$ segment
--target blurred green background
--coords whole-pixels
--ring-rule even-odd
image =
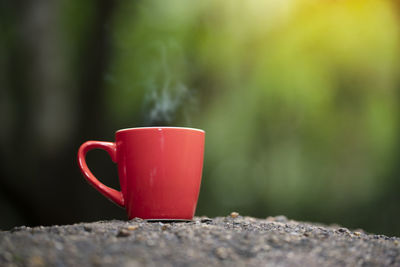
[[[399,140],[400,46],[400,6],[397,0],[299,0],[171,1],[149,0],[145,1],[45,0],[13,1],[7,0],[0,3],[0,144],[1,148],[0,189],[0,229],[8,229],[17,225],[61,224],[115,218],[124,219],[126,214],[86,184],[77,167],[76,154],[80,144],[87,140],[114,140],[114,130],[131,127],[168,125],[201,128],[206,130],[206,149],[202,186],[196,214],[214,217],[236,211],[242,214],[261,218],[282,214],[293,219],[337,224],[389,235],[400,235],[400,144]],[[88,164],[101,181],[118,189],[116,169],[105,152],[96,151],[88,154]]]

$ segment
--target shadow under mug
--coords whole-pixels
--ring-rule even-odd
[[[116,142],[88,141],[81,145],[78,152],[78,163],[81,171],[88,182],[103,195],[113,202],[126,209],[129,219],[136,218],[159,220],[191,220],[194,215],[197,203],[201,181],[203,162],[205,132],[199,129],[175,127],[145,127],[139,128],[122,129],[116,132]],[[113,162],[117,163],[121,192],[113,189],[101,183],[90,171],[85,160],[86,153],[93,149],[102,149],[108,152]]]

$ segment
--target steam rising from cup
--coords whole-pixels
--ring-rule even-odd
[[[144,100],[144,120],[146,126],[153,126],[172,125],[179,118],[179,119],[183,118],[185,125],[189,126],[191,122],[189,113],[195,109],[197,102],[194,96],[194,91],[189,89],[181,80],[182,73],[174,73],[175,68],[171,68],[170,69],[167,56],[172,46],[163,44],[159,46],[160,58],[158,76],[160,79],[161,86],[149,86],[147,88]],[[182,52],[178,47],[172,47],[174,51],[175,54],[177,49],[181,55]]]
[[[149,92],[145,97],[145,102],[148,106],[146,116],[146,124],[154,125],[157,124],[168,124],[172,123],[177,116],[180,111],[184,112],[185,119],[188,120],[189,119],[188,112],[184,107],[185,103],[192,102],[191,96],[190,92],[186,86],[180,83],[173,87],[169,86],[164,87],[160,90],[154,90]]]

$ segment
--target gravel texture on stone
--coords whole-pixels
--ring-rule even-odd
[[[345,228],[306,223],[289,220],[282,216],[259,219],[248,217],[243,217],[233,212],[230,216],[213,218],[197,217],[192,222],[148,222],[138,219],[127,221],[103,221],[62,226],[40,227],[17,227],[10,231],[0,232],[0,266],[202,266],[348,266],[400,266],[400,238],[367,234],[361,230],[351,231]]]

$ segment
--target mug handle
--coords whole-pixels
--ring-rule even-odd
[[[78,162],[80,169],[84,176],[87,181],[96,189],[107,198],[119,206],[124,208],[124,199],[122,193],[103,184],[94,176],[87,166],[85,157],[87,152],[93,149],[102,149],[108,152],[113,162],[116,163],[116,144],[112,142],[92,141],[87,141],[80,146],[78,153]]]

